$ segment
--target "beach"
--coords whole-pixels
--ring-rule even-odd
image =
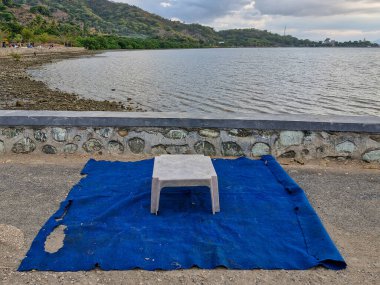
[[[0,109],[17,110],[41,110],[102,111],[143,111],[143,109],[133,102],[125,103],[109,101],[98,101],[89,99],[85,99],[75,94],[50,89],[47,85],[42,82],[31,79],[26,72],[27,68],[36,67],[45,64],[65,59],[86,56],[91,56],[96,53],[80,48],[55,47],[53,48],[8,48],[0,49]]]

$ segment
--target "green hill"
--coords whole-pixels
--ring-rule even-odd
[[[3,32],[7,32],[11,38],[15,38],[17,34],[22,35],[22,28],[33,30],[33,34],[38,36],[45,33],[49,35],[63,38],[65,37],[95,35],[109,35],[126,36],[135,38],[146,39],[146,38],[187,42],[194,44],[209,45],[215,44],[219,40],[219,36],[212,28],[203,26],[196,24],[187,25],[179,22],[168,20],[156,15],[147,12],[137,7],[122,3],[117,3],[103,0],[5,0],[0,0],[0,28]]]
[[[265,31],[254,29],[229,30],[217,32],[212,28],[196,24],[186,24],[176,21],[169,20],[145,11],[137,7],[123,3],[117,3],[104,0],[0,0],[0,40],[10,42],[64,43],[70,45],[78,45],[93,49],[124,48],[173,48],[226,46],[224,47],[242,46],[246,47],[257,46],[323,46],[322,42],[317,43],[307,40],[300,40],[294,37],[275,34]]]

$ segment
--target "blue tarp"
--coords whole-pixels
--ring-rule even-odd
[[[303,191],[271,156],[264,156],[260,161],[243,158],[232,160],[217,159],[213,161],[218,176],[219,184],[221,212],[212,216],[209,189],[204,187],[184,188],[165,188],[161,194],[159,216],[150,215],[150,193],[153,159],[136,162],[111,162],[90,160],[81,172],[86,175],[71,191],[56,213],[44,225],[33,242],[29,251],[19,267],[19,271],[38,270],[69,271],[90,270],[98,267],[104,270],[122,270],[138,268],[149,270],[161,269],[166,270],[190,268],[194,266],[206,269],[210,269],[221,266],[232,269],[306,269],[320,265],[333,269],[344,269],[346,264],[307,199]],[[57,253],[47,253],[44,249],[45,240],[58,225],[66,225],[64,245]]]

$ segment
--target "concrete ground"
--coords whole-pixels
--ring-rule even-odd
[[[106,272],[98,270],[87,272],[64,273],[48,272],[37,272],[19,273],[16,269],[38,231],[45,222],[57,209],[71,188],[80,178],[79,172],[88,158],[84,157],[42,156],[12,155],[14,156],[0,156],[0,284],[208,284],[380,284],[380,172],[379,167],[370,168],[352,164],[318,162],[305,165],[288,164],[283,166],[306,192],[311,202],[348,264],[348,269],[340,271],[335,271],[318,268],[305,271],[289,271],[279,270],[271,271],[259,270],[239,271],[222,269],[210,270],[193,269],[189,270],[148,272],[140,270]]]

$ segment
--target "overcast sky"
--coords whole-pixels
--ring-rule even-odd
[[[213,27],[217,30],[237,28],[248,28],[253,27],[283,34],[285,25],[287,29],[287,33],[302,38],[308,38],[314,40],[322,40],[327,37],[338,40],[357,40],[365,38],[372,41],[380,39],[380,0],[258,0],[254,1],[248,0],[113,0],[119,2],[125,2],[170,19],[176,19],[188,23],[199,23]]]

